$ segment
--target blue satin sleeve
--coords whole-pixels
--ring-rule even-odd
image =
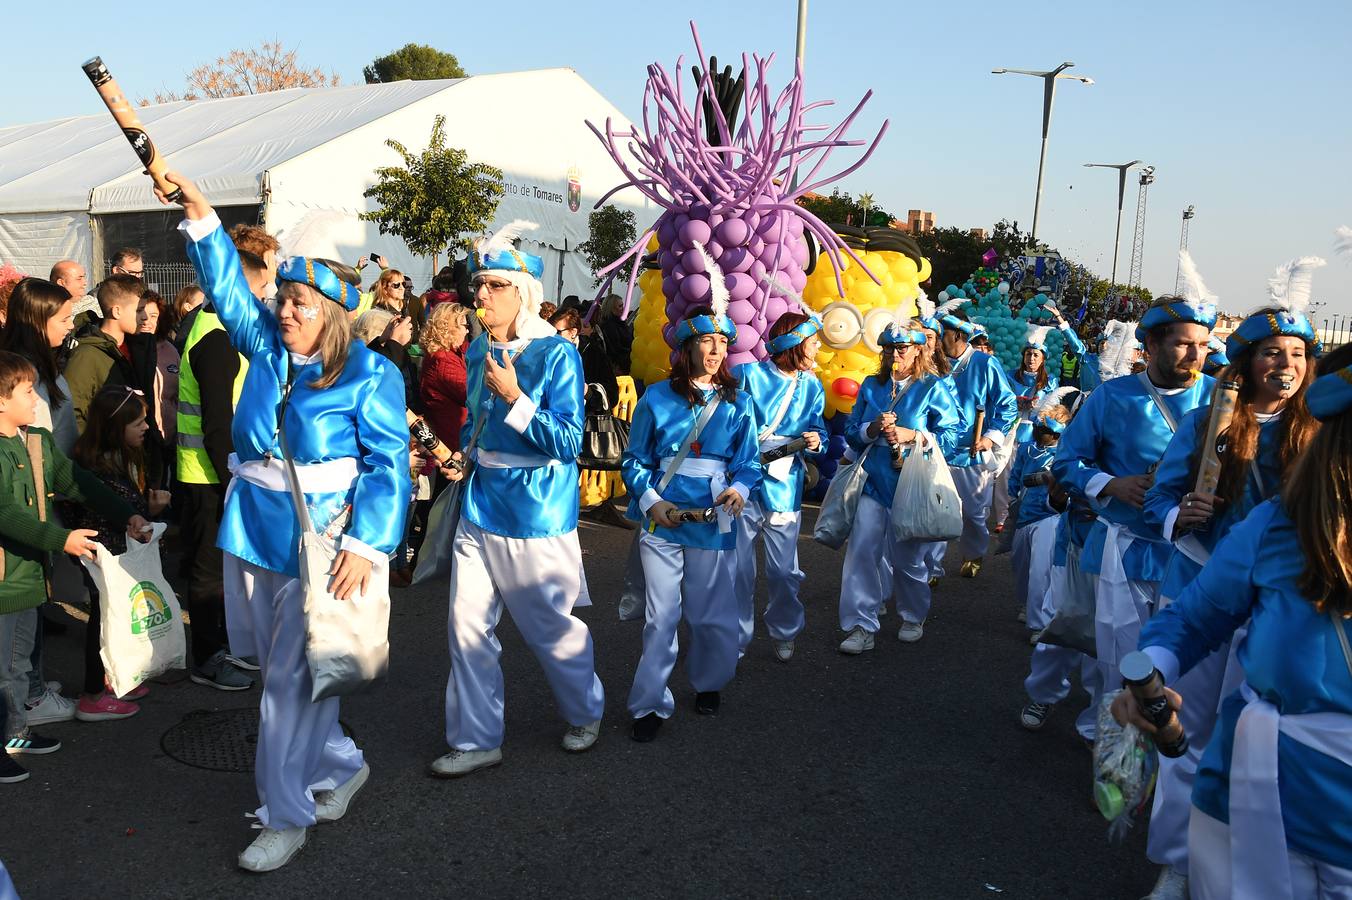
[[[383,553],[392,553],[402,540],[412,487],[409,472],[409,434],[404,405],[405,395],[402,374],[391,364],[381,358],[373,390],[361,397],[355,418],[357,442],[360,448],[362,465],[356,480],[352,503],[352,520],[345,533]]]
[[[1008,496],[1010,501],[1017,500],[1024,490],[1023,479],[1030,454],[1030,444],[1023,444],[1016,452],[1008,480]]]
[[[1162,533],[1166,518],[1191,488],[1189,484],[1193,457],[1203,436],[1199,429],[1205,427],[1210,410],[1210,406],[1191,411],[1180,421],[1178,430],[1172,437],[1156,469],[1153,485],[1147,492],[1142,516],[1153,532],[1168,540],[1172,540],[1174,536]]]
[[[929,377],[927,381],[926,405],[928,409],[927,416],[927,429],[936,439],[939,451],[946,461],[951,461],[956,454],[963,431],[963,425],[956,400],[950,387],[944,379]]]
[[[871,375],[862,382],[846,422],[844,433],[847,443],[857,454],[861,452],[872,442],[860,436],[863,425],[873,421],[882,410],[873,408],[871,401],[873,394],[866,387],[874,381]]]
[[[552,348],[543,370],[543,377],[530,387],[528,394],[536,407],[525,427],[517,431],[527,443],[546,456],[563,461],[576,460],[581,448],[584,421],[583,400],[585,384],[580,356],[571,344],[561,340],[562,347]]]
[[[1086,488],[1091,479],[1102,472],[1098,466],[1101,420],[1106,402],[1106,394],[1100,391],[1090,393],[1070,423],[1062,434],[1052,467],[1053,476],[1072,493],[1082,498],[1086,497]]]
[[[986,391],[987,431],[996,430],[1006,434],[1013,428],[1018,416],[1018,410],[1016,396],[1001,367],[994,360],[992,356],[989,362]]]
[[[650,489],[656,490],[660,477],[656,438],[656,425],[652,404],[646,392],[639,400],[631,418],[629,441],[622,457],[621,468],[622,479],[630,495],[636,501]]]
[[[1086,350],[1086,346],[1071,326],[1067,325],[1059,328],[1072,354],[1076,357],[1083,361]]]
[[[187,254],[197,274],[200,285],[222,323],[234,348],[248,359],[266,348],[275,348],[280,342],[280,334],[275,317],[253,297],[240,264],[238,252],[223,227],[219,226],[199,241],[187,240]]]
[[[736,410],[734,434],[732,438],[732,456],[728,464],[728,486],[741,485],[747,489],[747,494],[742,500],[749,500],[761,485],[763,473],[757,436],[757,423],[749,401],[745,394],[739,392]]]

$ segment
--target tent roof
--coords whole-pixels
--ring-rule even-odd
[[[295,89],[213,100],[183,101],[140,108],[138,113],[161,153],[195,177],[212,198],[223,205],[258,202],[267,169],[396,110],[468,80],[456,79],[317,89]],[[144,179],[136,159],[110,115],[96,114],[0,129],[0,213],[75,211],[101,212],[104,205],[125,210],[131,185]]]

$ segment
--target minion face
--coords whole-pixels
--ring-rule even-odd
[[[894,320],[897,305],[902,302],[912,302],[905,315],[914,316],[919,313],[910,298],[916,297],[919,282],[930,276],[930,263],[923,259],[920,268],[903,252],[856,251],[868,269],[868,274],[845,255],[840,276],[845,296],[840,295],[836,283],[836,271],[826,255],[822,255],[803,292],[805,301],[820,313],[823,323],[821,335],[822,348],[817,355],[817,373],[825,391],[827,417],[850,412],[864,378],[877,371],[881,336]],[[881,285],[870,278],[869,273],[877,277]]]

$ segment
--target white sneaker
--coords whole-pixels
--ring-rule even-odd
[[[782,662],[788,662],[792,657],[795,650],[795,644],[793,640],[787,641],[773,641],[773,647],[777,659]]]
[[[371,771],[368,763],[363,765],[348,781],[334,789],[315,792],[315,801],[316,809],[315,816],[317,824],[337,821],[345,815],[352,800],[368,780]]]
[[[1188,900],[1189,895],[1188,878],[1167,865],[1162,867],[1160,876],[1151,892],[1144,900]]]
[[[911,643],[919,641],[923,635],[923,627],[922,623],[903,622],[898,632],[898,639],[903,642]]]
[[[266,872],[278,869],[290,862],[306,843],[307,829],[303,827],[276,829],[264,827],[259,835],[248,848],[238,856],[238,867],[255,872]]]
[[[46,692],[35,705],[26,705],[26,724],[32,726],[71,721],[76,717],[76,702],[59,695],[59,682],[56,690],[52,689],[49,682]]]
[[[462,777],[482,768],[498,765],[502,759],[501,748],[496,748],[489,750],[462,750],[453,748],[450,752],[433,761],[430,768],[433,775],[447,778]]]
[[[857,625],[839,646],[839,652],[850,655],[856,655],[874,648],[874,634]]]
[[[588,750],[598,739],[600,727],[600,720],[581,726],[571,726],[565,733],[562,740],[562,746],[565,751],[572,753],[578,753]]]

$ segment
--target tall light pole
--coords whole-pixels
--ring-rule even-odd
[[[807,17],[807,0],[798,0],[797,24],[795,57],[799,65],[803,65],[805,54],[806,25]]]
[[[1116,286],[1116,270],[1120,240],[1120,227],[1124,196],[1127,171],[1143,162],[1138,159],[1127,163],[1119,164],[1083,164],[1087,167],[1098,167],[1116,169],[1119,175],[1119,183],[1112,272],[1110,286]]]
[[[1195,215],[1194,205],[1190,205],[1183,210],[1179,250],[1183,251],[1188,249],[1189,233],[1189,222]],[[1181,254],[1176,272],[1175,295],[1181,295],[1183,287],[1182,283],[1181,262]]]
[[[1042,78],[1044,82],[1044,95],[1041,148],[1032,229],[1030,237],[1036,239],[1039,220],[1045,162],[1056,81],[1061,78],[1075,80],[1087,85],[1093,85],[1093,79],[1085,76],[1065,74],[1064,70],[1075,65],[1067,60],[1051,71],[1038,71],[1000,68],[991,70],[993,74],[1020,74]]]

